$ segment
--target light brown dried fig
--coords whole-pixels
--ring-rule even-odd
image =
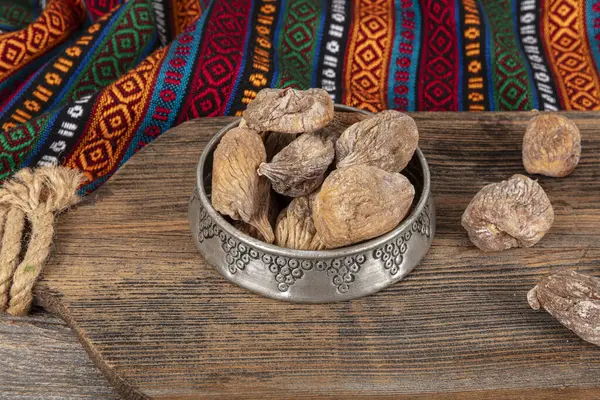
[[[212,187],[212,203],[214,208],[222,214],[230,216],[233,220],[241,220],[253,226],[260,232],[267,242],[272,243],[274,239],[272,227],[268,219],[270,200],[270,185],[268,180],[257,175],[256,170],[260,164],[266,160],[266,153],[260,136],[255,132],[246,128],[234,128],[223,136],[214,153],[213,162]]]
[[[319,131],[320,134],[329,138],[333,140],[333,142],[337,141],[342,134],[347,128],[356,123],[372,117],[373,115],[356,112],[343,112],[335,111],[334,116],[331,122],[326,126]]]
[[[545,192],[537,182],[523,175],[515,174],[508,180],[490,184],[482,188],[471,201],[462,216],[462,226],[467,230],[470,240],[479,248],[484,251],[500,251],[516,247],[530,247],[536,244],[550,228],[554,220],[554,214],[552,206]]]
[[[543,278],[534,288],[529,291],[527,297],[529,305],[536,310],[542,307],[562,324],[584,340],[596,345],[600,346],[600,279],[572,271],[564,270]]]
[[[325,180],[314,202],[313,215],[315,226],[320,237],[326,247],[331,248],[349,245],[382,235],[394,229],[403,219],[410,209],[415,193],[414,188],[407,178],[399,173],[391,173],[372,166],[362,165],[357,165],[333,171]]]
[[[274,156],[291,143],[297,138],[296,134],[283,133],[279,132],[267,132],[263,137],[263,143],[264,141],[267,157],[267,161],[271,161]]]
[[[297,90],[293,89],[267,89],[260,90],[255,99],[251,102],[243,113],[243,117],[250,128],[260,131],[273,131],[296,134],[313,132],[326,126],[333,119],[334,107],[333,102],[326,91],[322,89]]]
[[[261,163],[258,169],[258,174],[267,177],[271,182],[274,191],[281,194],[292,197],[304,196],[314,191],[323,182],[325,173],[335,157],[334,147],[332,141],[321,135],[315,133],[301,135],[295,140],[274,156],[270,163]]]
[[[579,130],[575,124],[565,117],[552,113],[544,113],[533,117],[528,124],[523,140],[523,147],[522,154],[524,167],[529,174],[540,174],[553,177],[563,177],[569,175],[575,168],[579,161],[581,153],[581,140]]]
[[[336,143],[336,159],[338,168],[362,164],[374,166],[389,172],[399,172],[406,167],[417,147],[419,138],[417,126],[412,118],[400,112],[392,110],[386,110],[370,118],[354,124],[344,131]]]
[[[312,207],[316,194],[312,194],[296,198],[290,203],[288,207],[281,212],[277,220],[275,231],[275,242],[278,246],[302,250],[321,250],[326,248],[317,234],[313,219]]]

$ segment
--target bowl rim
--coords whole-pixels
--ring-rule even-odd
[[[203,180],[204,168],[209,153],[214,150],[224,134],[228,131],[238,126],[241,116],[219,130],[206,145],[203,150],[196,168],[196,186],[201,204],[208,214],[219,227],[249,246],[256,248],[270,254],[287,257],[291,256],[302,259],[325,259],[346,257],[375,250],[394,238],[402,234],[419,218],[427,204],[430,194],[430,171],[427,162],[419,146],[415,151],[423,173],[423,188],[418,202],[409,215],[395,228],[387,233],[360,243],[329,250],[301,250],[285,248],[258,240],[240,231],[227,221],[212,205],[206,193]],[[335,104],[335,110],[346,112],[356,112],[370,116],[373,113],[353,107],[339,104]]]

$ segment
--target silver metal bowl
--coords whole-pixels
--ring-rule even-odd
[[[211,265],[228,280],[253,292],[276,299],[304,303],[320,303],[335,302],[353,299],[374,293],[400,280],[414,269],[429,249],[435,233],[435,209],[430,190],[430,172],[422,152],[418,149],[407,167],[403,172],[415,187],[416,195],[411,213],[399,226],[389,233],[359,244],[333,250],[315,251],[294,250],[265,243],[240,232],[213,208],[210,201],[213,152],[224,134],[238,125],[239,121],[235,121],[220,130],[208,144],[201,155],[197,169],[197,187],[191,198],[189,206],[189,221],[194,241],[207,263]],[[351,107],[336,105],[336,110],[367,113]]]

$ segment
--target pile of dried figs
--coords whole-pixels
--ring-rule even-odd
[[[248,106],[238,127],[226,133],[215,150],[212,179],[212,204],[222,215],[230,217],[238,229],[258,239],[284,247],[305,250],[333,249],[368,240],[393,230],[405,217],[411,208],[415,194],[415,188],[401,172],[412,158],[419,139],[417,127],[412,118],[400,112],[389,110],[372,115],[336,112],[331,99],[324,90],[263,89]],[[501,251],[512,248],[533,246],[548,232],[554,221],[554,212],[548,197],[539,182],[517,173],[506,180],[484,186],[473,198],[462,215],[462,224],[474,245],[486,252]],[[544,308],[564,325],[589,342],[600,345],[600,279],[570,271],[562,271],[544,278],[528,293],[528,302],[533,309]],[[564,178],[575,169],[581,156],[580,132],[574,123],[559,114],[535,112],[523,136],[522,163],[528,173]]]
[[[237,228],[258,239],[283,247],[305,250],[333,249],[361,242],[384,234],[394,229],[409,213],[415,194],[415,188],[401,172],[407,165],[417,147],[419,137],[417,127],[413,119],[400,112],[389,110],[372,115],[334,111],[334,105],[328,93],[321,89],[298,90],[290,89],[262,89],[244,111],[241,123],[223,136],[214,153],[212,180],[212,204],[216,210],[234,220]]]

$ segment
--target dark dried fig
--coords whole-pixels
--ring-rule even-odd
[[[523,175],[515,174],[510,179],[497,183],[492,183],[482,188],[471,201],[462,216],[462,226],[467,230],[470,240],[479,248],[484,251],[500,251],[516,247],[530,247],[536,244],[550,228],[554,220],[553,208],[547,196],[541,186],[535,181]]]
[[[335,143],[339,138],[345,130],[355,123],[360,122],[372,117],[372,115],[355,112],[345,112],[335,111],[334,116],[331,122],[326,126],[319,131],[320,134],[329,138]]]
[[[600,279],[572,271],[564,270],[545,277],[528,293],[527,298],[530,306],[537,311],[542,307],[562,324],[584,340],[600,346]]]
[[[386,110],[370,118],[354,124],[344,131],[336,143],[336,160],[338,168],[361,164],[374,166],[389,172],[399,172],[406,167],[417,147],[419,138],[417,126],[412,118],[400,112],[392,110]]]
[[[277,132],[266,132],[263,136],[263,142],[264,142],[267,155],[267,160],[271,161],[274,156],[291,143],[297,138],[297,135],[293,134]]]
[[[295,140],[274,156],[270,163],[261,163],[258,169],[258,174],[267,177],[271,182],[274,191],[287,196],[296,197],[307,195],[320,186],[324,179],[325,173],[335,157],[335,153],[332,141],[317,133],[301,135]]]

